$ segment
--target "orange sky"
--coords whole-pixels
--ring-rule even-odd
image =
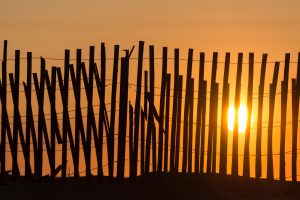
[[[222,52],[229,51],[240,51],[269,52],[276,56],[287,51],[298,52],[300,44],[300,16],[299,12],[300,2],[296,0],[242,0],[187,0],[183,1],[175,0],[153,0],[149,1],[131,0],[126,1],[106,0],[89,0],[85,1],[77,0],[57,0],[47,1],[25,0],[21,1],[13,0],[2,0],[0,8],[0,40],[8,39],[12,48],[20,48],[21,50],[32,51],[37,55],[52,56],[60,56],[64,48],[74,49],[80,47],[84,48],[90,45],[98,45],[100,41],[104,41],[111,45],[118,43],[126,46],[134,44],[139,40],[144,40],[149,43],[161,46],[167,45],[171,47],[187,48],[191,47],[198,50],[209,51],[217,50]]]

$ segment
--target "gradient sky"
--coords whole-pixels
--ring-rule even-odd
[[[97,45],[102,41],[112,45],[118,43],[122,45],[129,45],[136,44],[138,40],[145,40],[148,44],[184,48],[192,47],[200,51],[241,51],[268,52],[275,56],[282,55],[285,51],[294,52],[299,51],[300,43],[300,16],[299,12],[300,1],[296,0],[186,0],[153,0],[149,1],[131,0],[122,1],[110,0],[53,0],[49,1],[43,0],[1,0],[0,7],[0,40],[9,39],[11,49],[17,48],[28,51],[33,51],[35,55],[52,56],[60,56],[65,48],[74,49],[78,47],[85,47],[91,45]]]

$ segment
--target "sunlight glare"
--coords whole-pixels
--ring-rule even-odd
[[[238,120],[239,126],[238,128],[240,133],[245,132],[247,125],[247,107],[244,105],[240,105],[238,113]],[[234,128],[234,121],[235,113],[235,109],[234,105],[231,105],[228,110],[228,129],[232,132]]]

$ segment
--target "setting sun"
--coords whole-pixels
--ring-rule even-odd
[[[245,132],[247,124],[247,107],[244,105],[240,105],[238,112],[238,118],[239,128],[239,132]],[[235,111],[234,105],[231,105],[228,110],[228,129],[231,131],[233,131],[234,127],[234,123]]]

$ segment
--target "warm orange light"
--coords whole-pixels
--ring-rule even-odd
[[[247,115],[248,115],[247,111],[247,107],[244,105],[240,105],[239,109],[238,110],[238,128],[240,133],[245,132],[247,125]],[[231,105],[228,110],[228,129],[231,131],[233,131],[234,127],[235,108],[234,106],[235,105]]]

